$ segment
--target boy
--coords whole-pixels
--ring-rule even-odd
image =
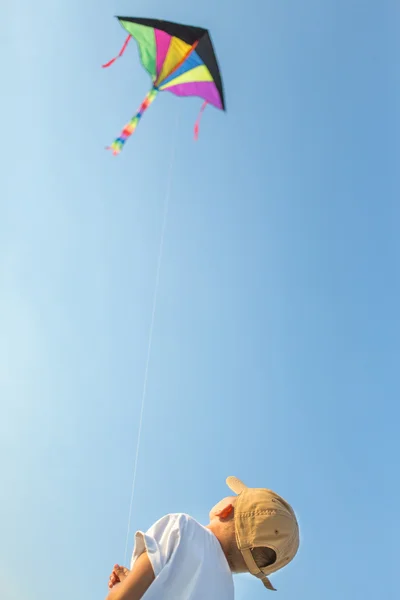
[[[299,529],[294,511],[285,500],[270,490],[249,488],[236,478],[228,477],[227,484],[237,496],[225,498],[210,511],[210,524],[205,528],[187,515],[182,514],[168,515],[153,525],[147,533],[138,532],[130,570],[115,564],[109,582],[110,591],[106,600],[141,600],[146,594],[146,600],[234,600],[233,573],[249,572],[261,580],[267,589],[275,590],[267,576],[285,566],[294,558],[299,546]]]

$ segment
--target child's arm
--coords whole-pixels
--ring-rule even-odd
[[[109,593],[106,600],[141,600],[155,578],[154,572],[146,551],[137,558],[132,569],[124,580],[113,588]]]

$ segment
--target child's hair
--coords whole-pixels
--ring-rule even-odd
[[[276,561],[276,555],[275,551],[270,548],[266,547],[260,548],[253,548],[252,553],[253,557],[258,567],[261,569],[271,565]]]
[[[268,566],[273,564],[276,560],[276,555],[275,551],[270,548],[266,547],[259,547],[257,548],[253,548],[251,552],[256,563],[259,568],[262,569]],[[229,565],[232,571],[236,573],[237,562],[240,552],[235,542],[229,550],[226,555]]]

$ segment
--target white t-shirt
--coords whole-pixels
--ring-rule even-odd
[[[135,539],[135,547],[131,562],[131,569],[137,558],[146,550],[150,560],[156,577],[144,596],[144,600],[234,600],[233,578],[228,563],[217,538],[206,528],[189,516],[184,514],[172,514],[164,517],[154,524],[147,533],[137,532]]]

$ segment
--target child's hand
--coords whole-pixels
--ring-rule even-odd
[[[109,579],[108,587],[111,589],[112,588],[118,583],[122,583],[126,578],[130,572],[127,568],[119,566],[117,563],[114,567]]]

